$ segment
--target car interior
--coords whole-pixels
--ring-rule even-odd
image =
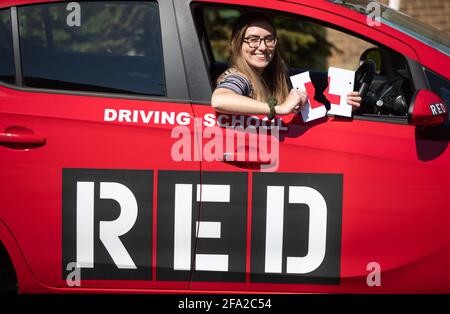
[[[381,47],[382,48],[372,48],[365,51],[360,58],[361,62],[370,60],[378,64],[369,88],[364,98],[360,112],[369,115],[382,115],[405,116],[408,114],[408,109],[414,90],[410,73],[408,66],[404,57],[390,49]],[[358,71],[355,79],[358,80]]]
[[[357,69],[355,77],[355,90],[359,91],[364,80],[369,87],[364,91],[362,106],[355,114],[360,116],[407,120],[408,108],[415,90],[407,62],[404,56],[386,47],[379,46],[368,49],[362,53],[359,60],[361,65],[364,63],[373,63],[373,74],[365,73],[369,70],[361,66]],[[215,60],[210,40],[205,25],[205,14],[203,6],[194,6],[193,12],[196,23],[198,35],[205,62],[210,78],[212,88],[214,88],[217,77],[226,70],[228,66],[227,62]],[[289,76],[294,75],[305,71],[309,71],[314,85],[327,84],[327,72],[307,69],[289,67]],[[316,92],[315,99],[319,101],[325,98],[325,107],[330,104],[323,95],[318,95],[318,90],[323,92],[324,88],[316,88]]]

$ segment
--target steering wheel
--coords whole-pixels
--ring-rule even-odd
[[[355,73],[355,90],[359,90],[358,91],[361,97],[364,97],[367,93],[372,82],[375,74],[376,66],[373,60],[366,60],[362,62],[362,63],[358,68]]]

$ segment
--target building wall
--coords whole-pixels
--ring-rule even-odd
[[[446,32],[450,35],[450,0],[401,0],[400,5],[400,11],[405,13],[411,16],[416,18],[421,21],[431,25],[439,30]]]
[[[403,12],[411,16],[416,18],[420,21],[430,25],[450,35],[450,0],[400,0],[400,6],[399,11]],[[330,29],[327,32],[327,39],[336,47],[333,51],[332,56],[328,58],[327,62],[329,66],[334,66],[349,69],[357,69],[359,62],[359,57],[363,51],[372,46],[372,45],[366,42],[334,30]],[[388,4],[389,0],[381,0],[380,3]]]

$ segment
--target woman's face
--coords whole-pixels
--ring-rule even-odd
[[[250,47],[247,38],[268,38],[268,35],[275,39],[274,31],[272,27],[269,23],[264,21],[252,23],[247,29],[244,35],[244,41],[241,48],[241,54],[248,64],[254,68],[260,73],[266,68],[273,58],[275,51],[275,47],[267,47],[265,41],[261,39],[259,47],[254,48]],[[252,46],[256,46],[253,43]]]

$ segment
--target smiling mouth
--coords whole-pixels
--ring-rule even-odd
[[[255,56],[261,59],[268,60],[270,56],[269,53],[264,53],[262,54],[255,54]]]

